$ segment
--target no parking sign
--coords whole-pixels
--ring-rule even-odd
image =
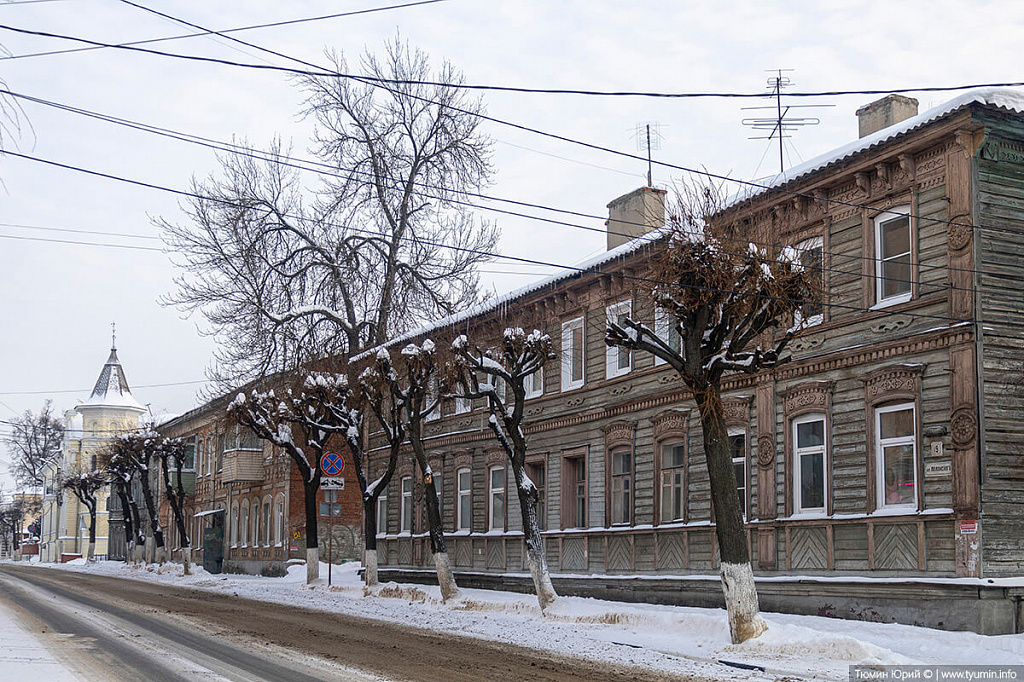
[[[345,460],[341,455],[335,452],[328,452],[323,454],[320,461],[321,470],[325,476],[338,476],[343,472],[345,465]]]

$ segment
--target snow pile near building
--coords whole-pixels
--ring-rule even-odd
[[[850,636],[826,632],[803,626],[774,622],[767,632],[756,638],[737,645],[727,646],[725,650],[742,654],[746,657],[767,660],[798,658],[817,660],[847,661],[852,664],[871,665],[910,665],[922,662],[896,653],[890,650]]]

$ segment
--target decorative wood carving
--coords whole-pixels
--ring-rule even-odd
[[[914,178],[916,171],[916,164],[914,156],[910,153],[898,155],[900,169],[911,179]]]
[[[757,455],[756,455],[758,466],[764,469],[768,469],[773,466],[775,459],[775,443],[773,435],[763,434],[759,436],[757,443]]]
[[[487,467],[495,466],[503,464],[506,459],[506,454],[503,449],[495,448],[490,448],[485,451],[485,462]]]
[[[610,395],[623,395],[631,392],[633,388],[633,384],[621,384],[620,385],[612,386],[609,390]]]
[[[969,215],[958,215],[951,219],[947,233],[948,245],[951,251],[961,251],[971,244],[973,229]]]
[[[582,396],[566,400],[566,405],[570,407],[577,407],[581,406],[586,402],[586,398]]]
[[[623,420],[619,420],[607,424],[604,428],[606,448],[611,448],[617,445],[627,445],[632,446],[636,427],[635,422]]]
[[[723,399],[724,417],[726,425],[747,426],[750,420],[749,416],[749,412],[751,397],[730,398]]]
[[[871,327],[871,331],[875,333],[887,333],[900,330],[910,325],[912,319],[903,317],[893,317],[884,320]]]
[[[470,468],[472,463],[472,456],[470,451],[464,449],[455,452],[452,457],[453,467],[457,470],[463,468]]]
[[[871,192],[870,174],[866,171],[855,173],[855,182],[858,189],[870,196]]]
[[[811,381],[788,387],[785,394],[784,410],[787,416],[793,416],[801,412],[814,411],[823,411],[827,408],[829,394],[831,390],[831,383],[826,381]]]
[[[924,365],[898,365],[880,369],[862,378],[866,385],[867,395],[869,402],[874,403],[885,400],[890,395],[895,398],[918,394],[920,386],[920,376],[924,369]]]
[[[955,411],[951,418],[950,431],[953,443],[958,446],[963,447],[969,446],[975,441],[977,430],[977,420],[972,407],[961,407]]]
[[[689,416],[689,410],[684,410],[669,409],[662,412],[651,419],[654,433],[654,440],[659,440],[669,435],[678,436],[682,436],[687,427]]]

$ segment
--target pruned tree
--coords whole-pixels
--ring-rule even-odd
[[[779,366],[788,359],[784,351],[800,326],[785,328],[795,312],[818,301],[815,279],[821,276],[803,269],[797,251],[788,247],[772,253],[751,243],[747,249],[733,249],[737,236],[714,220],[722,207],[721,193],[714,186],[685,191],[668,223],[670,233],[666,247],[649,274],[654,302],[667,315],[672,333],[661,334],[634,317],[608,323],[605,341],[610,346],[649,352],[665,361],[680,375],[697,406],[701,424],[721,561],[721,577],[733,643],[738,643],[759,635],[766,627],[759,609],[721,399],[721,381],[726,374],[736,372],[751,374]]]
[[[139,562],[145,543],[145,534],[142,527],[138,505],[135,499],[132,482],[135,471],[132,459],[125,448],[116,446],[108,448],[106,472],[112,488],[112,493],[116,495],[120,503],[125,531],[126,547],[126,562]]]
[[[347,439],[356,467],[356,472],[362,494],[365,538],[364,581],[367,588],[378,585],[378,565],[376,537],[378,531],[376,510],[379,498],[387,489],[393,477],[406,435],[404,419],[405,400],[399,389],[398,378],[386,349],[380,349],[374,356],[372,363],[360,375],[361,394],[365,403],[374,416],[383,433],[388,444],[388,459],[385,469],[377,479],[368,483],[369,463],[362,449],[361,434],[350,434],[359,438],[355,443],[351,437]]]
[[[112,459],[116,456],[123,456],[132,473],[132,478],[138,480],[149,523],[149,529],[154,541],[151,559],[161,564],[166,560],[165,542],[153,488],[151,464],[163,440],[158,432],[150,431],[124,433],[115,437],[108,448]],[[147,542],[145,546],[147,550],[150,546]]]
[[[425,54],[398,40],[389,43],[382,59],[367,53],[361,62],[366,77],[399,82],[375,87],[360,79],[310,77],[299,81],[307,96],[303,113],[316,123],[314,148],[326,166],[337,169],[321,186],[306,188],[277,143],[266,153],[251,149],[222,158],[219,175],[193,181],[187,225],[157,220],[184,271],[167,302],[204,315],[220,341],[217,363],[222,378],[231,385],[300,366],[305,361],[344,352],[352,355],[385,342],[392,334],[463,308],[478,298],[477,266],[497,244],[498,230],[476,219],[458,198],[463,192],[480,190],[489,182],[491,143],[479,130],[481,103],[461,89],[462,76],[446,62],[434,73]],[[340,72],[347,69],[342,56],[329,55]],[[429,80],[441,83],[433,86],[412,82]]]
[[[61,484],[62,488],[71,492],[85,507],[89,515],[89,540],[86,555],[87,561],[92,562],[95,554],[96,537],[97,495],[107,484],[107,478],[105,472],[101,470],[89,470],[82,469],[65,472]]]
[[[47,400],[37,415],[27,410],[22,416],[14,418],[11,422],[10,434],[5,439],[11,460],[10,471],[19,485],[34,489],[44,486],[46,469],[60,461],[64,430],[63,422],[53,414],[51,401]]]
[[[535,329],[529,335],[521,328],[505,328],[500,346],[486,349],[471,345],[465,334],[457,337],[452,346],[454,358],[450,365],[452,380],[461,387],[465,398],[486,398],[489,414],[488,425],[507,456],[516,486],[521,515],[529,568],[541,610],[545,610],[558,598],[551,581],[537,515],[539,491],[526,472],[527,440],[522,428],[525,415],[526,383],[548,360],[556,358],[550,336]]]
[[[423,493],[426,508],[430,543],[442,599],[446,601],[456,596],[458,591],[445,541],[436,486],[423,441],[423,426],[427,417],[439,408],[441,390],[436,348],[432,340],[426,339],[419,345],[410,342],[402,349],[397,367],[392,367],[386,349],[379,349],[375,360],[391,370],[380,372],[380,379],[384,382],[387,392],[401,403],[401,413],[408,441],[422,477]]]
[[[228,406],[228,412],[239,424],[251,429],[258,437],[269,442],[285,451],[299,470],[303,482],[306,540],[307,584],[319,578],[319,557],[317,496],[322,475],[320,461],[333,435],[342,434],[348,441],[350,429],[358,432],[361,422],[361,414],[346,404],[351,393],[345,375],[316,372],[305,374],[299,389],[284,388],[278,395],[274,390],[260,391],[253,388],[248,395],[241,391]]]
[[[191,575],[191,544],[184,513],[184,508],[187,497],[183,482],[183,468],[188,455],[186,441],[181,438],[168,438],[164,437],[157,445],[154,453],[160,467],[164,492],[170,506],[181,544],[184,575]]]

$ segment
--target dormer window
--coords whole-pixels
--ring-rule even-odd
[[[875,217],[876,305],[886,306],[910,300],[912,296],[912,250],[913,238],[909,206],[901,206]]]

